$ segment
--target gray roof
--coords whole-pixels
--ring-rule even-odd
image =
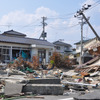
[[[70,44],[59,41],[55,41],[54,43],[53,41],[53,44],[63,46],[70,46],[71,48],[71,45]]]
[[[82,44],[83,43],[84,44],[90,42],[96,38],[92,38],[93,39],[83,40]],[[80,41],[76,43],[73,43],[76,45],[81,44],[81,41]]]
[[[3,35],[12,35],[21,36],[25,36],[27,35],[22,33],[12,30],[8,30],[10,31],[5,31],[5,32],[1,34]]]
[[[53,44],[45,40],[36,39],[32,38],[20,37],[16,37],[8,36],[0,34],[0,42],[4,42],[13,43],[26,44],[30,45],[33,44],[40,45],[51,46],[55,46]]]

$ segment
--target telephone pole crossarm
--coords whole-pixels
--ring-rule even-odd
[[[100,42],[100,37],[99,36],[90,23],[83,12],[88,9],[90,9],[88,8],[92,6],[91,5],[87,5],[87,6],[88,7],[84,7],[86,6],[86,3],[81,10],[77,11],[77,14],[74,16],[76,17],[81,15],[87,23],[95,35]]]

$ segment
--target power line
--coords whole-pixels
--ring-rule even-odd
[[[97,1],[93,4],[91,5],[94,5],[98,3],[100,3],[100,0]]]
[[[99,5],[100,3],[96,4],[96,5],[91,7],[89,10],[90,10]]]
[[[71,15],[74,15],[74,13],[69,13],[71,14],[68,14],[64,17],[48,17],[48,19],[68,19],[69,16],[69,19]]]
[[[28,24],[22,27],[28,27],[39,20],[40,19],[36,19],[35,21]]]
[[[42,30],[42,28],[40,29],[33,33],[35,33],[36,34]]]
[[[92,9],[100,4],[100,0],[99,0],[90,6],[92,7],[86,11],[88,11]]]
[[[53,29],[63,30],[67,28],[71,28],[75,27],[79,25],[79,23],[68,27],[62,27],[63,29],[60,29],[61,27],[59,28],[60,27],[56,28],[58,27],[52,27],[54,26],[48,25],[48,26]]]

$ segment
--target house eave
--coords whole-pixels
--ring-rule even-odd
[[[32,44],[31,47],[34,48],[40,48],[53,49],[54,47],[55,46],[44,45],[40,45]]]

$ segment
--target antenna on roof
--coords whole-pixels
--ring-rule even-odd
[[[8,31],[12,25],[12,23],[8,23],[6,26],[8,27]]]
[[[59,39],[60,42],[64,41],[64,39]]]
[[[47,17],[42,17],[43,21],[42,20],[43,30],[41,34],[39,39],[42,37],[44,41],[47,36],[47,33],[45,31],[45,26],[47,26],[47,23],[44,21],[47,20]]]

